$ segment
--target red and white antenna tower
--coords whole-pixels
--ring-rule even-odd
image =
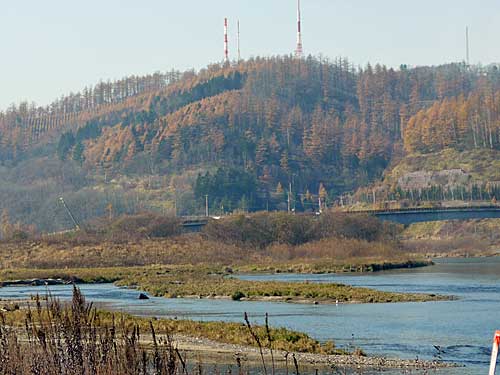
[[[300,0],[297,0],[297,27],[298,25],[297,34],[297,44],[295,52],[295,57],[298,58],[302,58],[303,56],[302,34],[301,31],[301,15]]]
[[[228,64],[229,62],[229,58],[228,39],[228,20],[229,19],[225,18],[224,23],[224,63]]]

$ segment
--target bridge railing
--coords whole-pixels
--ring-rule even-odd
[[[343,212],[351,214],[376,214],[393,213],[416,212],[436,212],[451,211],[449,212],[458,211],[466,211],[489,210],[500,210],[500,205],[479,205],[477,206],[468,206],[446,207],[425,207],[403,208],[392,209],[370,210],[348,210]]]

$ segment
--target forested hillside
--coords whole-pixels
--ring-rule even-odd
[[[500,149],[500,94],[498,82],[481,79],[475,89],[468,95],[461,94],[457,97],[446,98],[436,102],[429,108],[420,111],[410,119],[404,131],[404,137],[405,149],[411,153],[417,152],[426,153],[441,151],[446,148],[453,148],[459,150],[472,150],[484,148],[495,149]]]
[[[207,194],[212,212],[222,213],[235,210],[286,209],[289,189],[291,206],[297,210],[317,208],[319,196],[323,203],[331,204],[340,194],[366,186],[381,178],[385,169],[409,154],[435,152],[451,147],[462,150],[486,148],[497,149],[500,145],[500,73],[496,66],[476,68],[454,63],[445,66],[390,69],[380,65],[358,68],[345,59],[331,61],[315,58],[274,57],[252,59],[233,66],[213,65],[199,72],[173,72],[104,83],[60,99],[45,109],[23,103],[0,114],[0,160],[4,166],[0,173],[5,177],[0,188],[1,207],[10,209],[15,218],[27,223],[35,223],[45,230],[67,226],[66,218],[50,226],[40,221],[42,205],[31,200],[31,208],[20,210],[14,207],[8,192],[16,191],[17,196],[30,195],[32,187],[61,179],[37,197],[46,205],[54,204],[56,195],[69,194],[74,201],[87,200],[95,195],[95,209],[80,208],[80,218],[148,209],[175,210],[183,214],[199,214]],[[25,193],[20,193],[16,187],[21,184]],[[32,171],[32,164],[42,167]]]
[[[447,201],[496,201],[500,196],[500,87],[496,75],[480,77],[476,86],[468,95],[462,94],[436,101],[429,108],[423,109],[410,118],[403,131],[405,157],[390,171],[386,174],[385,185],[377,192],[380,200],[407,200],[411,202],[432,201],[441,203]],[[372,192],[364,196],[364,201],[371,201]]]

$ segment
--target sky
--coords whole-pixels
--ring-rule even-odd
[[[0,0],[0,110],[26,99],[44,105],[64,94],[77,91],[100,80],[117,79],[134,74],[145,74],[173,69],[199,69],[223,59],[223,18],[229,17],[229,40],[231,58],[236,57],[236,20],[240,19],[242,57],[282,55],[293,53],[296,41],[296,0]],[[401,64],[415,65],[435,65],[451,62],[463,61],[465,57],[465,25],[470,27],[471,62],[487,64],[500,61],[500,0],[302,0],[303,43],[305,53],[333,58],[340,56],[347,57],[357,65],[363,66],[370,62],[398,68]]]

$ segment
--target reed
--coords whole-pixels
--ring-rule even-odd
[[[191,363],[177,347],[174,336],[203,337],[210,340],[245,346],[256,346],[260,348],[263,368],[275,369],[274,356],[271,356],[271,365],[267,364],[263,353],[266,343],[268,349],[325,354],[346,354],[341,350],[335,349],[333,343],[321,344],[302,333],[290,331],[283,328],[270,328],[267,317],[265,326],[252,326],[246,315],[244,324],[216,322],[196,322],[184,320],[150,320],[125,314],[96,310],[85,298],[78,288],[74,287],[72,303],[62,303],[49,295],[45,299],[37,296],[27,305],[22,305],[21,309],[0,314],[0,374],[44,374],[48,375],[63,374],[71,375],[82,374],[175,374],[202,373],[206,367],[200,359],[197,364]],[[245,374],[241,358],[236,358],[238,373]]]
[[[13,374],[26,375],[30,374],[51,375],[61,374],[66,375],[97,374],[107,375],[150,374],[174,375],[184,373],[185,367],[168,333],[163,338],[157,339],[154,326],[150,325],[150,333],[153,338],[152,350],[141,344],[141,331],[137,325],[130,327],[123,319],[117,320],[113,319],[111,324],[101,322],[98,312],[85,299],[79,289],[74,287],[72,303],[66,306],[49,295],[44,303],[37,297],[34,305],[26,308],[23,330],[8,323],[5,315],[0,313],[0,374]]]

